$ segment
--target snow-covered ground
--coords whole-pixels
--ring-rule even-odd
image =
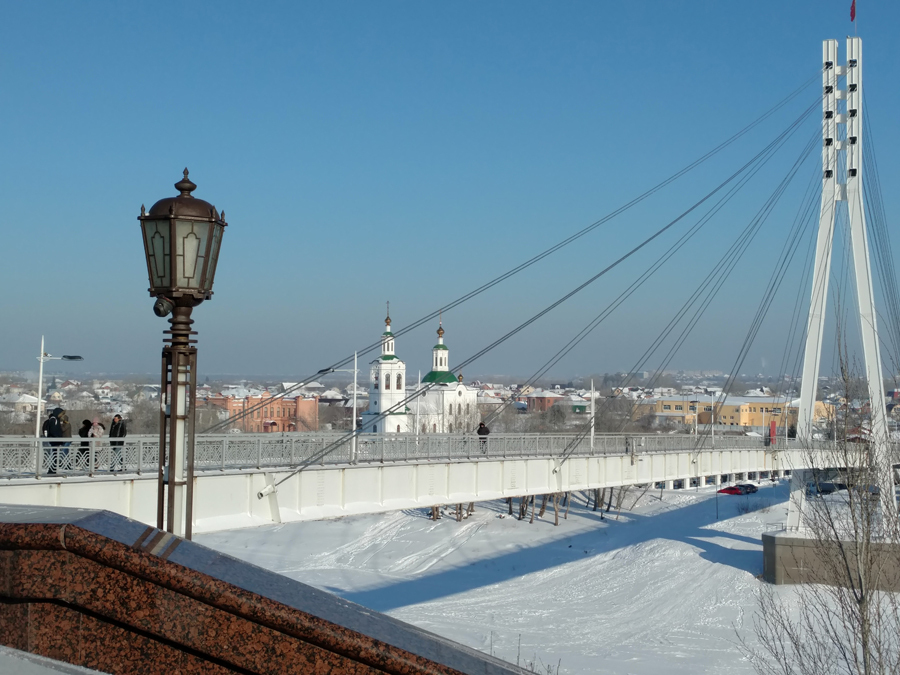
[[[505,502],[478,503],[475,514],[461,523],[450,517],[431,522],[425,509],[198,535],[198,542],[503,658],[527,666],[534,663],[539,672],[588,673],[676,674],[709,672],[752,673],[736,646],[736,631],[753,643],[752,622],[762,570],[761,532],[782,527],[787,511],[787,484],[763,483],[754,496],[715,495],[714,489],[647,492],[633,509],[601,516],[585,507],[582,496],[577,495],[567,518],[554,527],[552,506],[533,524],[508,516]],[[641,491],[633,489],[623,505],[630,508]]]

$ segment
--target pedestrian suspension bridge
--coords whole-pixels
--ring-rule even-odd
[[[685,345],[704,338],[695,331],[703,318],[714,321],[728,281],[760,235],[770,239],[768,259],[754,264],[757,305],[745,314],[749,321],[743,341],[738,341],[726,392],[740,373],[780,291],[796,293],[795,310],[781,323],[786,333],[779,373],[792,374],[785,388],[800,387],[797,438],[628,433],[624,419],[621,433],[594,433],[605,401],[578,430],[564,435],[493,433],[484,442],[475,435],[373,433],[379,420],[408,406],[437,382],[423,385],[352,433],[221,434],[234,418],[203,431],[186,450],[185,482],[172,481],[187,514],[176,533],[259,524],[641,484],[686,488],[793,474],[790,527],[799,528],[807,470],[834,466],[825,458],[830,447],[814,415],[829,291],[840,307],[842,320],[858,325],[871,410],[865,441],[878,459],[878,479],[885,507],[894,510],[891,466],[897,454],[889,439],[882,389],[882,363],[900,363],[900,299],[872,144],[862,142],[871,133],[863,109],[862,40],[848,37],[844,62],[839,62],[837,40],[824,41],[821,67],[774,105],[726,140],[612,212],[444,306],[389,334],[390,341],[429,323],[578,242],[586,246],[589,236],[671,186],[683,195],[700,190],[694,202],[646,231],[632,226],[636,239],[587,278],[456,365],[456,374],[609,275],[612,270],[633,269],[633,280],[610,299],[575,335],[561,336],[558,350],[538,365],[525,385],[539,381],[650,281],[657,283],[686,255],[694,268],[705,264],[691,258],[690,246],[713,235],[727,239],[720,259],[708,261],[705,277],[673,299],[670,316],[628,372],[653,371],[651,388]],[[75,439],[61,456],[58,472],[48,475],[47,450],[39,439],[0,438],[0,502],[108,509],[153,524],[162,500],[156,488],[162,465],[157,437],[127,437],[120,449],[101,441]],[[742,224],[731,217],[724,227],[716,219],[738,194],[745,204],[752,182],[775,175],[779,179],[764,189],[756,211],[741,207]],[[764,138],[705,188],[701,169],[759,135]],[[353,354],[311,374],[305,381],[347,366],[355,360]],[[876,312],[873,278],[880,280],[882,312]],[[359,350],[362,355],[385,347],[383,339]],[[839,258],[841,275],[831,274],[832,258]],[[798,267],[808,273],[788,288]],[[784,215],[787,199],[795,200],[789,217]],[[663,247],[649,262],[640,256]],[[780,239],[762,228],[769,222]],[[502,409],[488,416],[491,425]],[[844,257],[833,254],[843,244]]]

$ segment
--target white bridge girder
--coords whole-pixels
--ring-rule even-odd
[[[310,467],[284,482],[274,493],[260,499],[258,493],[289,474],[288,470],[250,470],[194,474],[194,533],[273,523],[312,520],[404,509],[638,484],[675,481],[712,476],[788,470],[802,460],[797,451],[789,450],[772,451],[762,447],[758,449],[712,450],[570,458],[560,466],[557,458],[539,457],[458,461],[404,462]],[[16,480],[0,488],[0,503],[47,505],[106,509],[148,524],[156,523],[156,477],[108,477],[96,478],[73,477],[52,481]]]

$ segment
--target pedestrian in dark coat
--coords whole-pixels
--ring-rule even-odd
[[[82,440],[79,448],[76,452],[76,462],[74,468],[83,469],[86,467],[86,461],[89,450],[89,441]],[[90,433],[92,428],[92,424],[91,420],[84,419],[78,431],[79,437],[86,439],[90,437]]]
[[[56,407],[51,412],[50,416],[47,421],[47,427],[46,436],[52,438],[62,438],[62,428],[60,420],[60,415],[64,412],[62,408]]]
[[[482,453],[486,453],[486,443],[490,430],[484,422],[480,422],[478,428],[476,432],[479,437],[481,444]]]
[[[50,416],[44,425],[45,435],[49,438],[54,439],[49,442],[49,448],[45,444],[44,451],[44,459],[47,469],[47,474],[55,474],[59,467],[59,447],[63,444],[59,440],[62,436],[62,427],[59,416],[64,412],[62,408],[57,407],[52,410]]]
[[[49,429],[55,418],[52,411],[48,413],[48,418],[43,422],[41,430],[41,436],[47,438],[45,437],[49,437]]]
[[[124,441],[118,440],[114,440],[109,443],[113,449],[113,454],[111,471],[122,471],[124,467],[123,461],[122,448]],[[124,419],[118,414],[114,416],[109,432],[109,437],[116,439],[124,438],[127,434],[127,430]]]
[[[61,435],[62,439],[68,439],[72,438],[72,427],[68,417],[67,413],[64,409],[58,417],[60,423]],[[58,452],[58,465],[57,469],[65,468],[69,468],[69,448],[71,441],[66,440],[61,444],[61,448]]]

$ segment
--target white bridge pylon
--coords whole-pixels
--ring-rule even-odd
[[[865,370],[871,409],[870,446],[885,465],[879,467],[880,492],[885,513],[896,511],[891,468],[886,455],[888,440],[881,363],[863,197],[862,43],[859,37],[848,37],[846,45],[846,65],[838,65],[838,44],[836,40],[823,41],[822,194],[802,378],[797,430],[798,439],[808,444],[812,441],[815,399],[820,365],[827,293],[830,276],[836,213],[840,201],[847,204]],[[805,498],[806,473],[799,471],[792,475],[792,491],[787,524],[789,529],[800,529],[802,505]]]

